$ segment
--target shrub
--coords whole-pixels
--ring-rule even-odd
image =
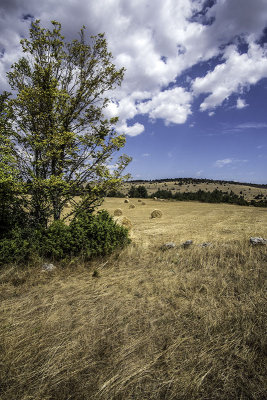
[[[159,190],[161,189],[158,190],[150,196],[152,197],[150,198],[157,197],[155,198],[167,199],[171,199],[173,196],[171,191],[169,190]]]
[[[52,259],[58,260],[73,256],[80,256],[86,259],[90,259],[94,257],[108,255],[116,249],[121,248],[129,243],[128,233],[128,229],[123,226],[118,225],[105,210],[93,215],[91,211],[81,212],[68,226],[62,220],[54,221],[47,229],[41,228],[37,229],[23,228],[14,228],[10,235],[0,240],[0,264],[5,264],[15,262],[21,262],[29,260],[36,255]]]
[[[147,190],[145,186],[143,185],[141,185],[137,187],[135,186],[131,186],[130,191],[129,189],[128,195],[133,198],[147,198],[148,196]]]
[[[109,197],[124,198],[125,196],[125,194],[118,190],[114,189],[112,190],[110,190],[107,194],[106,196]]]
[[[72,236],[72,232],[70,231],[70,227],[65,224],[62,220],[57,220],[52,223],[47,229],[40,232],[39,245],[40,243],[39,249],[40,255],[48,258],[57,259],[65,258],[67,255],[71,254],[74,245],[74,241]]]
[[[25,232],[19,228],[15,228],[9,233],[8,237],[5,237],[0,240],[0,264],[6,264],[14,262],[21,262],[27,260],[33,252],[30,238],[26,238]]]
[[[106,210],[103,210],[94,215],[89,212],[84,212],[72,221],[69,227],[72,239],[72,246],[71,253],[74,255],[80,255],[87,259],[97,256],[109,254],[118,248],[121,248],[130,243],[130,239],[128,237],[128,229],[122,226],[116,224],[116,223]]]

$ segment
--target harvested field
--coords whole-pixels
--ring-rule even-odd
[[[0,365],[0,400],[144,400],[264,400],[266,396],[266,278],[267,256],[266,246],[249,246],[249,236],[267,236],[267,209],[219,204],[214,205],[197,203],[163,202],[158,203],[163,215],[158,219],[151,219],[150,214],[158,206],[155,200],[146,200],[146,206],[131,198],[136,207],[132,209],[121,199],[110,198],[102,205],[113,215],[115,209],[121,208],[125,217],[130,218],[133,226],[131,231],[132,243],[129,247],[107,258],[86,263],[76,259],[60,264],[51,272],[41,272],[40,259],[30,266],[10,266],[0,273],[1,303],[0,308],[1,322],[0,341],[2,361]],[[166,242],[175,242],[177,246],[163,251],[160,246]],[[177,245],[191,238],[194,245],[184,248]],[[196,245],[205,242],[212,242],[212,246],[203,248]]]
[[[251,236],[267,236],[267,208],[244,207],[235,205],[199,203],[198,202],[156,201],[152,199],[145,199],[146,204],[141,206],[137,199],[131,199],[131,203],[135,204],[135,209],[129,210],[128,205],[123,203],[123,199],[107,198],[102,207],[105,208],[112,214],[117,207],[121,208],[124,216],[129,217],[133,225],[133,236],[135,241],[139,243],[144,241],[148,244],[155,244],[166,241],[183,242],[186,240],[193,240],[197,243],[216,241],[222,242],[232,240],[246,240]],[[151,213],[155,208],[159,208],[163,214],[161,218],[155,218],[151,219]]]

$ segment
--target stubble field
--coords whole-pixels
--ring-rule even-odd
[[[107,198],[104,203],[102,208],[105,208],[113,215],[115,209],[120,208],[124,216],[130,219],[133,225],[132,236],[136,242],[148,245],[159,245],[167,241],[173,241],[179,243],[189,239],[199,244],[208,241],[222,242],[233,240],[248,240],[250,236],[262,236],[266,235],[267,227],[267,208],[244,207],[226,204],[213,204],[193,202],[164,201],[148,199],[139,200],[137,199],[129,199],[129,203],[124,203],[124,199]],[[151,219],[150,214],[155,209],[161,210],[163,214],[161,218]],[[136,208],[129,208],[129,204],[134,204]],[[146,205],[141,205],[143,201]]]
[[[135,199],[129,199],[136,207],[132,209],[122,199],[108,198],[103,205],[112,214],[118,207],[133,224],[131,231],[132,245],[107,258],[87,263],[77,259],[60,266],[52,273],[42,273],[38,261],[31,267],[11,266],[1,272],[1,327],[0,340],[2,359],[0,366],[0,400],[68,400],[102,399],[107,400],[210,400],[215,399],[262,400],[266,398],[266,275],[267,257],[266,246],[256,247],[249,246],[249,236],[267,236],[267,209],[220,204],[204,204],[193,202],[162,202],[144,199],[145,205]],[[160,245],[172,241],[178,245],[173,249],[162,251]],[[150,212],[159,208],[163,214],[160,219],[150,219]],[[188,248],[178,246],[186,240],[193,240],[193,245]],[[212,246],[203,248],[197,245],[205,242],[211,242]]]

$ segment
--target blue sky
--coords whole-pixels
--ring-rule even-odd
[[[55,3],[51,0],[2,0],[0,8],[0,91],[8,89],[5,73],[21,54],[19,41],[22,36],[27,36],[31,18],[40,18],[43,26],[49,27],[50,20],[55,19],[62,23],[63,31],[67,40],[74,39],[83,23],[88,29],[90,35],[105,31],[110,50],[114,57],[114,63],[119,67],[126,67],[125,77],[121,88],[109,94],[110,104],[106,111],[107,116],[119,116],[118,132],[127,134],[127,143],[123,151],[134,158],[128,169],[134,179],[145,179],[187,177],[221,179],[262,183],[267,183],[267,6],[266,0],[140,0],[59,0]]]

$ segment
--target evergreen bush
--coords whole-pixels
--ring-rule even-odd
[[[81,257],[88,260],[94,257],[107,255],[116,249],[121,248],[130,243],[128,235],[128,229],[116,223],[107,211],[103,210],[94,215],[91,211],[86,211],[81,213],[73,219],[68,226],[61,220],[54,221],[47,229],[41,228],[37,229],[23,228],[16,228],[11,231],[8,237],[0,239],[0,264],[5,264],[15,262],[22,262],[27,261],[36,256],[40,256],[54,260],[58,260],[73,256],[77,257]]]

